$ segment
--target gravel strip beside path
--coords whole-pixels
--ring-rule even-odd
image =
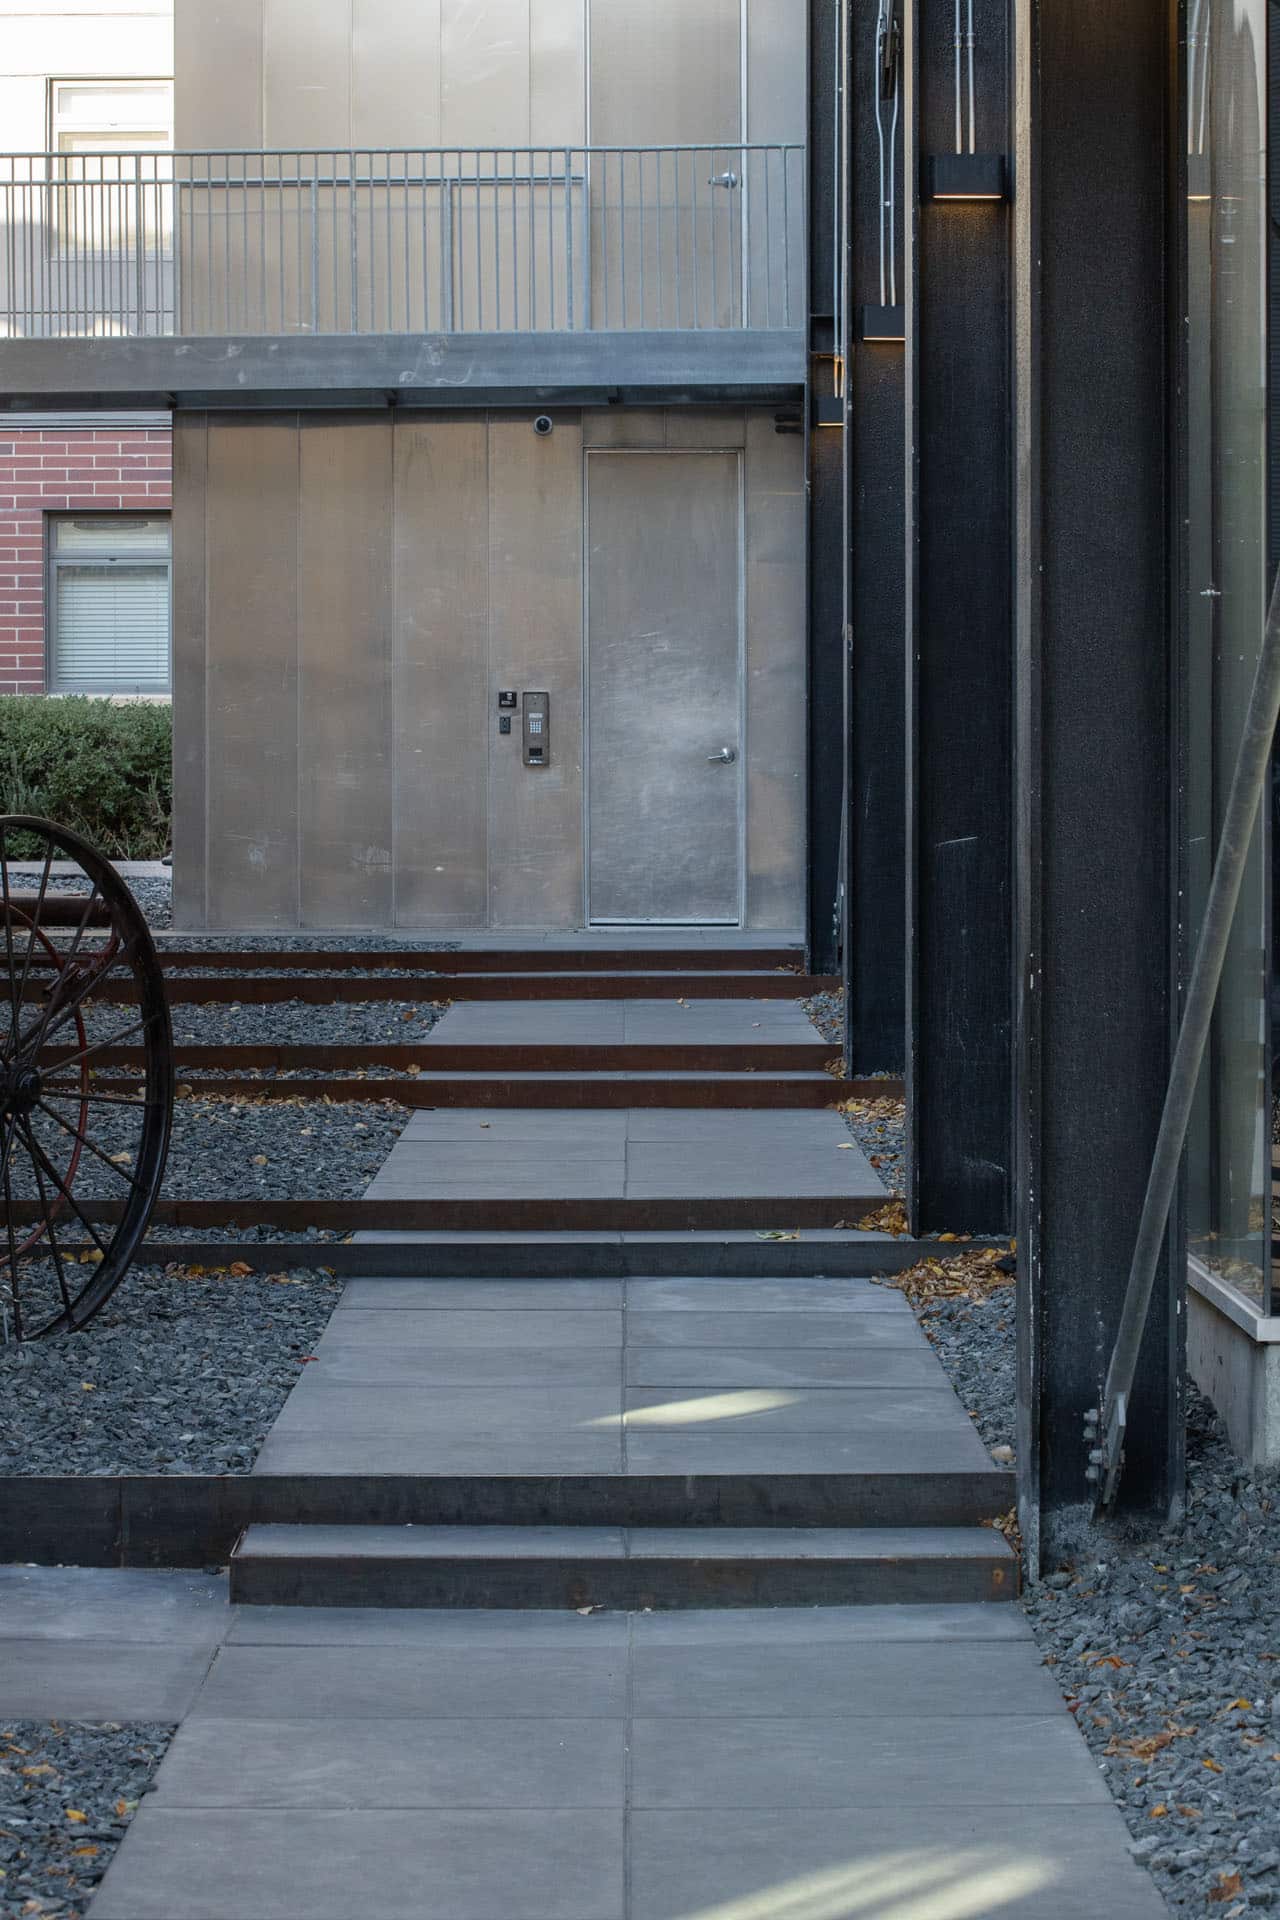
[[[0,1920],[80,1920],[158,1767],[175,1729],[171,1726],[62,1723],[7,1720],[0,1725]]]
[[[1280,1907],[1280,1476],[1250,1474],[1234,1456],[1212,1406],[1189,1388],[1187,1513],[1185,1523],[1138,1544],[1108,1536],[1096,1556],[1028,1591],[1022,1602],[1047,1659],[1128,1823],[1136,1855],[1152,1872],[1173,1913],[1203,1920],[1239,1920]],[[1015,1302],[1009,1288],[974,1299],[932,1296],[914,1301],[923,1326],[987,1445],[1012,1448],[1014,1437]]]
[[[0,1472],[12,1474],[247,1473],[340,1297],[343,1283],[320,1271],[243,1276],[136,1268],[84,1333],[0,1348]]]
[[[310,1005],[292,1000],[257,1006],[241,1003],[179,1004],[170,1008],[175,1045],[325,1045],[370,1046],[417,1043],[423,1041],[446,1009],[440,1004],[407,998],[403,1001]],[[128,1011],[121,1009],[121,1027],[128,1025]]]

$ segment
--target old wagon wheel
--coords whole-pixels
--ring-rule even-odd
[[[109,862],[78,836],[41,818],[0,814],[0,1194],[4,1223],[0,1233],[0,1330],[19,1340],[84,1327],[104,1303],[134,1260],[159,1193],[169,1144],[174,1088],[172,1036],[160,967],[148,926],[134,898]],[[116,1203],[105,1216],[100,1202]]]

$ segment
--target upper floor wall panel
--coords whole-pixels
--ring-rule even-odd
[[[805,131],[806,13],[794,0],[544,0],[330,0],[177,0],[175,16],[176,144],[179,148],[526,147],[553,144],[686,144],[741,140],[804,141]]]

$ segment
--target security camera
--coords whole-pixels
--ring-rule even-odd
[[[551,417],[544,414],[536,417],[533,424],[535,433],[543,438],[553,432],[554,423]]]

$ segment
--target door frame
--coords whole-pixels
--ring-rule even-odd
[[[582,735],[583,767],[582,790],[582,923],[584,927],[712,927],[734,930],[745,929],[747,904],[748,708],[747,704],[746,509],[745,447],[714,444],[704,446],[656,447],[583,447],[582,699]],[[737,918],[724,920],[695,917],[653,920],[591,917],[591,845],[590,828],[592,771],[590,715],[591,709],[590,586],[591,551],[590,522],[590,461],[594,456],[640,458],[658,455],[677,457],[684,455],[730,455],[735,463],[736,480],[737,688],[738,745],[737,754]]]

